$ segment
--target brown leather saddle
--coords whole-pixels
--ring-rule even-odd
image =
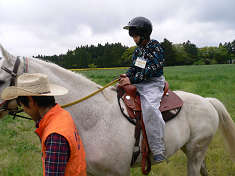
[[[134,85],[130,85],[120,86],[120,84],[117,88],[117,96],[119,105],[122,113],[127,119],[129,121],[133,124],[136,125],[135,132],[135,136],[136,140],[135,145],[135,149],[133,153],[131,164],[131,166],[134,165],[134,164],[138,157],[140,153],[139,140],[140,142],[140,132],[142,129],[142,134],[143,136],[141,148],[142,156],[142,172],[145,176],[146,175],[151,171],[151,165],[150,152],[151,154],[148,144],[147,137],[143,121],[141,110],[141,105],[140,96],[137,91],[136,87]],[[183,106],[183,102],[180,97],[178,97],[175,93],[170,90],[169,91],[169,87],[168,82],[165,82],[164,93],[160,103],[160,107],[159,110],[161,111],[164,121],[168,121],[172,119],[179,113],[182,106]],[[122,106],[122,104],[124,104],[125,108]],[[124,112],[126,108],[127,113]],[[123,103],[121,103],[121,99],[122,101]],[[146,169],[146,165],[147,163],[147,167]]]
[[[129,119],[128,119],[131,123],[135,124],[134,120],[136,117],[135,113],[138,111],[141,111],[141,104],[140,97],[135,86],[133,85],[126,85],[123,87],[119,85],[117,89],[118,95],[117,95],[119,103],[121,98],[125,106],[128,114],[123,114],[126,116],[124,117],[128,116]],[[180,110],[183,105],[183,102],[181,98],[169,89],[169,85],[168,82],[165,82],[164,93],[160,103],[160,107],[159,110],[161,111],[164,121],[168,121],[172,119],[178,114]],[[125,113],[123,106],[122,108],[120,103],[120,106],[123,113]]]

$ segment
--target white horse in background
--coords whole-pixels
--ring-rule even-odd
[[[118,104],[115,91],[111,90],[111,88],[107,88],[106,90],[76,105],[66,108],[71,114],[78,128],[85,147],[87,166],[87,173],[91,176],[130,176],[130,165],[135,141],[134,136],[134,126],[125,119],[121,113]],[[204,160],[208,146],[216,132],[218,127],[222,130],[225,140],[230,148],[231,156],[235,158],[235,125],[229,114],[223,104],[218,100],[214,98],[204,98],[198,95],[181,91],[174,91],[185,102],[178,116],[166,123],[165,133],[166,151],[166,156],[169,157],[181,148],[187,157],[187,172],[188,176],[204,176],[208,175],[206,169]],[[33,73],[40,72],[48,75],[51,82],[65,87],[70,90],[68,95],[55,98],[60,105],[66,104],[85,96],[97,90],[100,86],[81,75],[70,71],[53,64],[34,58],[28,59],[28,72]],[[12,70],[17,57],[10,54],[0,45],[3,57],[0,61],[0,65]],[[0,92],[9,85],[11,75],[0,69]],[[17,75],[23,74],[25,68],[25,59],[20,58],[21,61]],[[6,112],[0,110],[0,118],[4,116]],[[8,106],[16,106],[15,101],[12,101]],[[139,156],[137,163],[142,160]],[[3,102],[0,98],[0,104]]]

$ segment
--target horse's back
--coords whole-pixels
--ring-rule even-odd
[[[210,127],[214,129],[210,132],[215,133],[219,123],[219,117],[217,112],[213,105],[209,102],[207,98],[202,97],[202,96],[187,92],[181,91],[175,91],[176,94],[181,97],[184,102],[184,109],[182,110],[185,110],[187,114],[187,118],[189,121],[191,127],[195,127],[196,126],[200,128]],[[198,128],[193,128],[196,129]]]

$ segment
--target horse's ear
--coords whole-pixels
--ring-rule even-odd
[[[2,45],[0,43],[0,48],[3,58],[7,60],[9,62],[13,62],[11,61],[15,62],[16,58],[16,57],[12,55],[7,51],[6,51]]]

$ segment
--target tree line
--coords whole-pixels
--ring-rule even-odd
[[[89,45],[77,47],[76,46],[75,50],[68,50],[66,54],[64,54],[49,56],[37,55],[36,58],[40,58],[43,60],[49,61],[69,69],[73,68],[104,67],[109,67],[130,66],[132,55],[136,47],[137,46],[129,47],[125,46],[120,43],[116,43],[112,44],[107,43],[104,45],[99,44],[96,46],[92,45],[88,46]],[[189,40],[180,44],[174,44],[165,38],[160,44],[164,50],[165,58],[165,65],[168,66],[187,65],[218,64],[235,63],[235,39],[231,42],[220,43],[218,47],[205,47],[199,48],[194,44],[189,41]]]

